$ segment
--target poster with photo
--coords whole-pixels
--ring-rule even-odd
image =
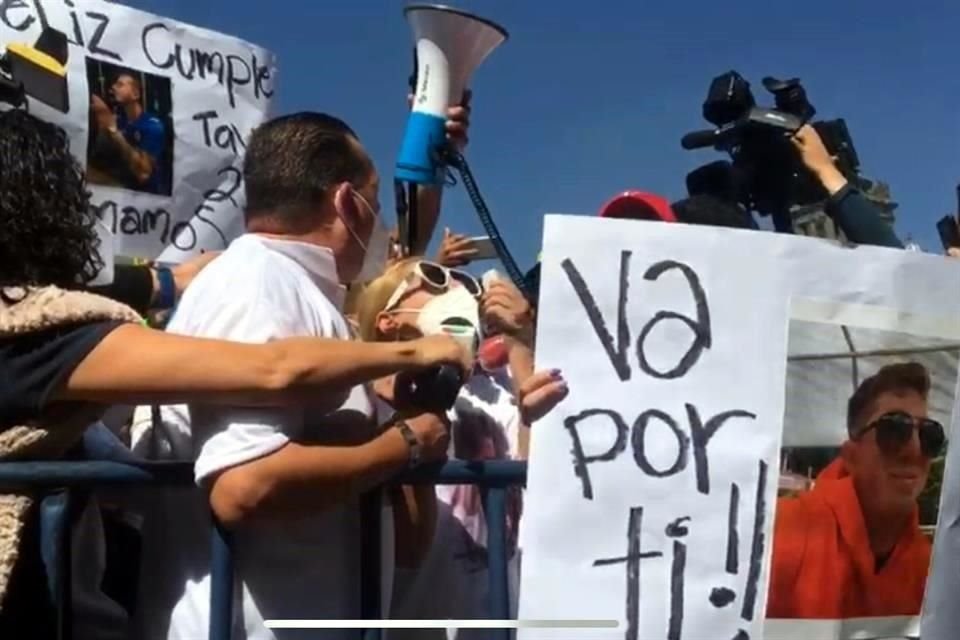
[[[852,249],[792,235],[654,222],[551,215],[545,218],[542,284],[538,310],[537,368],[562,370],[571,392],[532,432],[520,543],[523,555],[519,640],[698,640],[702,638],[855,640],[955,637],[955,606],[960,484],[948,442],[960,426],[957,385],[960,356],[960,294],[960,263],[940,256],[867,246]]]
[[[784,426],[768,595],[768,637],[790,639],[817,634],[826,638],[908,638],[918,636],[939,517],[947,439],[956,404],[960,338],[932,334],[906,314],[889,323],[869,322],[871,309],[855,309],[845,322],[807,312],[802,319],[790,316]]]
[[[277,72],[275,58],[270,52],[236,38],[102,0],[18,0],[0,3],[0,46],[34,43],[45,28],[53,28],[65,34],[69,45],[66,65],[69,108],[63,112],[31,99],[29,105],[31,113],[62,126],[69,133],[73,153],[86,169],[92,208],[111,237],[108,244],[118,259],[152,259],[174,264],[206,250],[221,250],[242,231],[243,186],[241,168],[246,141],[253,129],[269,116]]]

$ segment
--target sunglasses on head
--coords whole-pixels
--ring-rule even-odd
[[[452,269],[427,260],[421,260],[415,264],[412,272],[402,281],[384,307],[384,311],[388,311],[394,308],[408,292],[412,291],[419,284],[435,291],[445,291],[455,282],[463,286],[470,295],[479,298],[482,293],[482,287],[479,281],[468,273],[457,269]]]
[[[910,441],[915,428],[917,429],[921,452],[925,457],[932,458],[941,454],[945,441],[945,433],[942,425],[937,421],[927,418],[916,418],[904,412],[893,412],[882,415],[878,418],[857,435],[855,439],[859,439],[871,430],[875,430],[877,443],[883,453],[894,454]]]

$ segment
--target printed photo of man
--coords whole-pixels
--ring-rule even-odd
[[[932,461],[940,456],[946,440],[943,426],[929,417],[930,373],[917,361],[887,365],[861,383],[848,401],[847,436],[838,456],[817,475],[810,490],[801,491],[796,497],[781,497],[777,503],[770,588],[767,617],[775,618],[834,619],[918,615],[921,610],[931,554],[931,541],[920,528],[918,500],[929,479]]]
[[[113,77],[105,96],[91,92],[90,117],[91,124],[90,139],[89,178],[94,183],[121,187],[137,191],[161,195],[169,194],[165,172],[167,162],[165,157],[168,141],[167,128],[162,117],[148,110],[145,105],[143,80],[140,73],[120,69]]]

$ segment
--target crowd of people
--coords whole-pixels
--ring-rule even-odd
[[[479,280],[464,269],[476,254],[471,239],[446,229],[435,258],[424,257],[443,203],[439,188],[421,187],[419,236],[410,256],[399,253],[381,213],[379,174],[357,134],[341,119],[311,111],[278,117],[256,128],[248,143],[243,166],[246,231],[219,254],[206,254],[172,269],[120,266],[110,287],[87,287],[102,264],[84,175],[62,130],[18,108],[0,114],[0,461],[42,459],[191,460],[198,490],[128,496],[121,509],[139,514],[142,550],[115,535],[115,499],[89,498],[74,516],[74,619],[77,638],[206,638],[211,613],[208,532],[212,516],[232,532],[237,568],[233,637],[254,640],[300,636],[267,629],[266,619],[360,618],[361,496],[383,486],[380,524],[383,610],[390,618],[484,618],[487,611],[487,527],[476,487],[398,486],[390,480],[405,469],[449,459],[526,459],[531,427],[568,395],[563,372],[535,370],[536,298],[528,299],[509,280],[492,273]],[[912,514],[933,450],[922,371],[883,371],[851,399],[848,442],[812,493],[778,508],[777,525],[794,533],[775,540],[770,615],[787,617],[870,616],[894,599],[903,614],[918,613],[917,568],[929,563],[929,544],[917,538]],[[56,635],[47,561],[37,533],[57,507],[57,494],[25,491],[0,495],[0,637],[52,638]],[[824,209],[853,243],[903,248],[900,240],[871,204],[838,170],[813,127],[803,127],[793,138],[798,155],[829,195]],[[752,215],[738,205],[701,195],[671,203],[653,194],[627,191],[603,205],[600,216],[757,229]],[[398,379],[442,366],[455,369],[463,382],[452,408],[422,407],[401,401]],[[508,543],[511,598],[516,604],[522,555],[516,537],[524,496],[518,487],[508,499]],[[449,111],[449,144],[465,145],[470,110],[467,102]],[[891,485],[879,470],[890,460],[918,460],[920,471]],[[115,405],[135,408],[129,421],[117,427],[106,416]],[[176,305],[166,328],[152,327],[143,317]],[[137,563],[140,574],[121,579],[110,563]],[[308,637],[347,638],[350,631],[330,631]],[[526,283],[536,292],[540,275],[534,266]],[[896,595],[912,579],[910,599]],[[409,637],[432,637],[421,629]]]

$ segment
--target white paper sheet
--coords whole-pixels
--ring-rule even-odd
[[[803,298],[811,306],[840,303],[842,314],[859,307],[869,309],[874,328],[896,330],[900,325],[885,319],[914,317],[940,339],[954,339],[949,327],[960,324],[960,265],[932,255],[871,247],[843,248],[805,238],[768,233],[582,217],[546,217],[538,332],[537,368],[560,368],[572,388],[567,400],[533,429],[528,487],[521,533],[524,558],[520,619],[616,619],[621,625],[617,631],[521,630],[520,638],[605,638],[680,639],[762,637],[778,457],[784,413],[787,330],[792,298]],[[712,342],[684,377],[656,380],[639,369],[635,346],[642,329],[659,310],[696,317],[690,289],[678,271],[668,271],[653,281],[642,278],[649,266],[665,259],[688,264],[699,276],[710,309]],[[709,417],[734,408],[752,412],[757,419],[729,419],[707,443],[711,494],[697,492],[693,455],[684,470],[667,478],[650,477],[637,467],[630,431],[637,416],[650,408],[672,415],[682,433],[691,434],[684,406],[689,403]],[[576,473],[569,420],[587,409],[614,410],[622,416],[628,432],[621,454],[587,464],[594,499],[585,499],[583,481]],[[630,340],[624,352],[631,376],[624,382],[612,365],[561,263],[570,258],[589,288],[617,353],[620,255],[625,250],[632,252],[625,318]],[[627,602],[630,581],[623,561],[594,567],[596,560],[627,557],[627,525],[631,507],[644,508],[639,551],[664,554],[640,560],[636,636],[629,636]],[[665,320],[648,336],[644,350],[655,367],[668,370],[689,347],[692,333],[681,320]],[[752,620],[743,615],[753,541],[759,460],[769,464],[761,531],[765,534]],[[655,470],[665,471],[675,460],[678,440],[662,422],[652,420],[644,438],[644,453]],[[577,423],[581,446],[589,457],[608,453],[617,438],[610,418],[594,417]],[[869,637],[871,628],[909,629],[911,622],[873,620],[871,624],[811,622],[810,632],[837,629],[831,637]],[[960,560],[952,559],[953,573],[944,580],[937,553],[926,601],[960,590]],[[669,621],[680,591],[672,587],[677,544],[686,545],[682,628]],[[738,545],[729,544],[730,484],[739,484]],[[960,521],[960,498],[944,496],[940,528]],[[690,515],[687,535],[673,539],[665,532],[672,519]],[[960,540],[949,541],[950,532],[935,543],[960,558]],[[805,622],[774,621],[770,638]],[[955,465],[947,470],[947,494],[957,493]],[[737,573],[727,573],[726,559],[737,548]],[[736,598],[724,608],[714,606],[730,596],[717,588],[731,589]]]
[[[177,263],[204,250],[218,250],[242,232],[243,185],[240,169],[249,132],[268,117],[277,73],[273,54],[236,38],[101,0],[18,0],[0,3],[0,48],[13,41],[32,45],[45,25],[63,31],[71,44],[67,63],[70,110],[65,114],[31,100],[30,112],[63,127],[70,135],[72,152],[87,167],[91,90],[103,95],[121,71],[134,71],[142,85],[145,110],[159,119],[165,136],[172,127],[172,142],[168,142],[155,163],[162,169],[155,182],[108,186],[90,181],[93,208],[115,236],[116,255]]]
[[[520,638],[618,638],[635,639],[734,638],[741,630],[755,639],[762,626],[766,586],[763,561],[768,554],[783,406],[787,297],[772,253],[763,250],[761,234],[552,215],[546,219],[538,332],[538,368],[561,368],[572,389],[567,400],[534,428],[522,538],[524,558],[520,619],[617,619],[621,624],[619,631],[522,631]],[[624,339],[620,375],[613,366],[570,279],[574,267],[589,290],[617,350],[618,335]],[[663,554],[640,561],[636,588],[625,561],[605,562],[637,553]],[[577,420],[590,410],[614,411],[622,418],[621,446],[614,451],[618,429],[607,415]],[[684,315],[699,326],[704,350],[689,357],[694,332],[672,313]],[[642,518],[639,548],[628,549],[628,520]],[[624,294],[619,276],[623,252],[631,253]],[[575,431],[588,464],[577,476]],[[703,298],[698,311],[695,290],[680,264],[699,282]],[[661,373],[650,376],[639,364],[637,341],[650,367]],[[660,377],[687,357],[687,373]],[[625,294],[624,323],[618,326],[618,298]],[[651,325],[659,313],[666,319]]]

